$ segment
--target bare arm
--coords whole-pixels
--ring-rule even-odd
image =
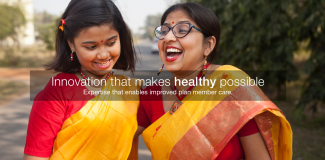
[[[27,154],[24,154],[23,160],[49,160],[49,158],[45,158],[32,156]]]
[[[146,129],[144,127],[138,126],[137,130],[134,136],[134,139],[138,138],[139,135],[143,133],[142,132]]]
[[[260,132],[247,136],[243,137],[240,137],[240,139],[245,155],[245,159],[248,160],[271,160],[270,156],[268,152],[267,148],[261,135]]]

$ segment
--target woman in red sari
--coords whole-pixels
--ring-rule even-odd
[[[51,79],[44,89],[36,97],[30,114],[26,140],[24,160],[39,160],[43,159],[64,160],[72,159],[85,160],[94,159],[98,160],[115,159],[128,159],[131,149],[133,137],[137,127],[136,115],[138,110],[139,100],[138,96],[127,96],[110,94],[114,90],[138,90],[141,88],[134,86],[120,87],[115,85],[111,85],[112,81],[108,78],[118,79],[120,81],[128,79],[127,77],[111,74],[111,69],[128,70],[134,71],[136,56],[132,43],[132,39],[131,34],[119,11],[113,2],[109,0],[72,0],[63,14],[56,35],[56,57],[47,67],[47,69],[62,72]]]
[[[230,85],[222,87],[217,83],[215,87],[198,85],[198,82],[192,86],[181,84],[175,86],[174,78],[188,81],[193,79],[200,78],[222,81],[248,78],[247,74],[235,67],[228,65],[221,65],[210,64],[216,55],[220,32],[218,18],[207,8],[195,3],[185,3],[172,6],[162,15],[161,26],[156,27],[155,34],[159,40],[158,45],[160,57],[167,71],[171,72],[175,75],[170,81],[171,86],[149,86],[144,90],[151,91],[175,91],[176,95],[154,95],[140,96],[141,102],[138,113],[138,128],[135,137],[142,133],[145,142],[152,154],[153,159],[219,159],[236,160],[240,159],[259,160],[279,159],[284,160],[292,159],[292,134],[290,126],[282,113],[263,93],[257,86],[244,85],[236,86]],[[191,93],[202,93],[208,91],[217,95],[184,94],[180,95],[181,91],[191,91]],[[232,94],[219,94],[222,93],[229,93],[230,90]]]

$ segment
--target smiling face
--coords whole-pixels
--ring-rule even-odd
[[[75,52],[81,65],[81,71],[85,73],[89,77],[93,77],[100,78],[110,72],[117,61],[120,55],[121,50],[120,45],[119,33],[115,29],[111,27],[111,25],[106,24],[99,26],[95,26],[82,30],[78,36],[74,40],[74,44],[69,42],[69,45],[72,51]]]
[[[165,65],[167,71],[174,73],[181,71],[188,71],[201,70],[204,62],[204,53],[206,49],[204,41],[204,35],[196,29],[192,28],[190,32],[186,36],[182,38],[178,38],[174,36],[171,30],[164,39],[158,41],[159,54],[162,61]],[[190,23],[197,27],[197,25],[183,10],[177,10],[170,13],[163,24],[169,27],[172,27],[180,23]]]

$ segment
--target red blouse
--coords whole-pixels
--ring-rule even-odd
[[[73,114],[79,111],[90,99],[94,98],[94,96],[87,93],[88,89],[84,86],[79,85],[69,86],[61,85],[63,86],[58,86],[58,82],[55,87],[52,78],[42,91],[38,93],[34,100],[32,108],[29,119],[25,148],[24,153],[30,155],[40,157],[50,157],[52,151],[54,140],[62,125],[64,121],[68,118]],[[62,73],[55,76],[54,79],[76,80],[79,81],[79,78],[72,74]]]
[[[140,106],[139,108],[137,117],[139,126],[146,128],[157,120],[162,116],[165,114],[162,101],[162,95],[140,95],[141,103],[140,101]],[[251,135],[259,132],[256,122],[252,119],[246,123],[239,131],[227,144],[216,159],[217,160],[237,160],[243,158],[244,158],[244,152],[240,142],[239,137],[242,137]],[[149,94],[151,89],[153,91],[158,91],[162,90],[160,86],[150,86],[145,89]]]

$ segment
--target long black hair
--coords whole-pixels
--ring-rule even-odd
[[[212,11],[205,7],[197,3],[190,2],[186,2],[188,3],[177,4],[170,7],[165,11],[161,19],[161,25],[164,23],[168,15],[172,12],[177,10],[181,10],[188,14],[202,31],[205,38],[212,36],[216,37],[216,44],[214,48],[207,58],[207,62],[212,62],[215,57],[217,54],[217,49],[220,37],[220,26],[219,21],[216,16]]]
[[[82,30],[95,26],[99,26],[105,24],[111,25],[114,29],[118,31],[120,39],[121,49],[121,53],[119,58],[113,68],[115,69],[128,70],[134,71],[135,67],[135,62],[137,58],[132,41],[132,37],[131,32],[124,20],[120,12],[114,3],[110,0],[71,0],[65,11],[61,17],[61,19],[65,19],[66,25],[63,25],[64,31],[60,30],[59,27],[63,24],[60,21],[57,27],[56,40],[56,55],[53,61],[44,66],[49,70],[54,70],[58,72],[72,73],[76,72],[80,69],[81,65],[77,58],[76,54],[72,54],[74,59],[71,63],[70,56],[72,52],[68,44],[68,40],[69,41],[74,44],[74,38],[77,37]]]

